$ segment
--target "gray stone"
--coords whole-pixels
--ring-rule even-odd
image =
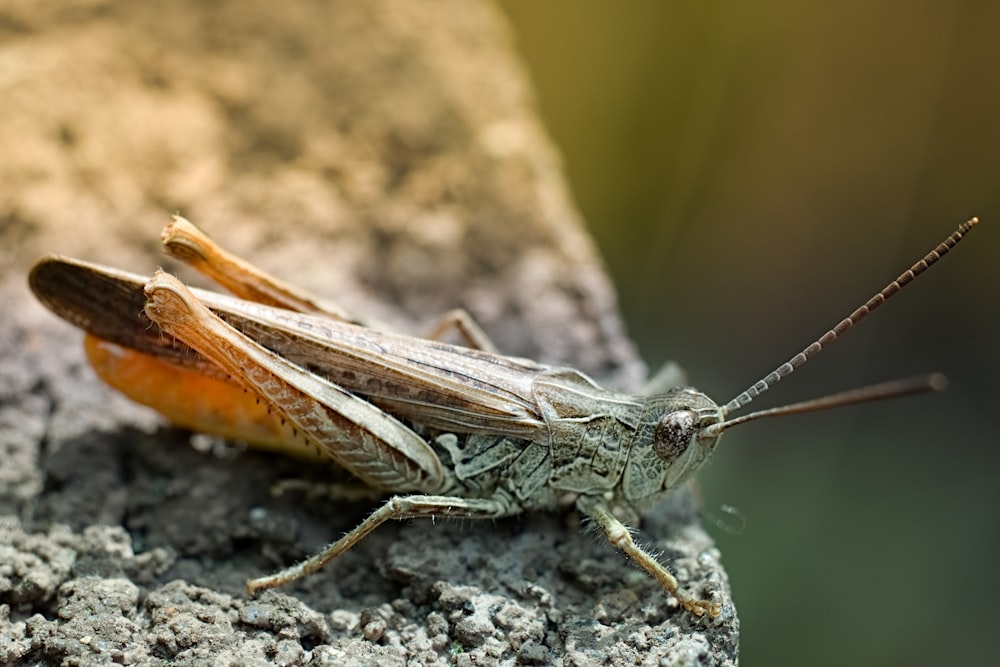
[[[81,3],[17,3],[5,10],[7,25],[22,25],[0,45],[8,77],[3,99],[0,223],[0,372],[0,662],[73,664],[556,664],[731,665],[736,663],[738,624],[732,606],[715,624],[689,617],[653,582],[574,517],[540,514],[493,522],[410,522],[384,526],[330,566],[295,586],[247,600],[243,582],[307,555],[355,525],[372,509],[372,502],[340,503],[302,493],[269,494],[281,478],[326,483],[336,474],[322,466],[226,446],[176,430],[99,383],[82,357],[79,332],[48,314],[28,294],[24,280],[31,260],[42,252],[61,252],[146,273],[165,263],[155,243],[168,214],[177,209],[235,251],[296,283],[415,333],[453,306],[470,309],[504,352],[575,366],[608,385],[636,389],[646,373],[622,329],[612,288],[568,196],[557,157],[535,117],[529,89],[502,16],[486,1],[448,0],[419,4],[388,2],[179,2],[166,7],[98,1]],[[640,534],[692,588],[730,596],[717,551],[699,525],[690,495],[683,492],[644,521]]]

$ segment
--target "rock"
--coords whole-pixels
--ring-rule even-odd
[[[6,10],[8,24],[24,27],[4,40],[0,55],[15,70],[3,96],[0,279],[6,314],[0,320],[0,513],[0,661],[149,664],[426,664],[736,664],[738,625],[732,606],[716,624],[692,618],[610,546],[562,515],[531,515],[495,522],[409,522],[381,527],[331,566],[293,587],[247,600],[243,582],[307,555],[358,523],[372,508],[372,502],[339,503],[298,492],[272,498],[270,488],[281,479],[331,480],[327,468],[211,442],[207,448],[101,385],[83,361],[78,332],[45,312],[28,294],[24,280],[30,261],[43,252],[60,252],[145,273],[166,262],[156,247],[158,231],[176,209],[235,251],[291,281],[408,331],[419,332],[437,315],[459,305],[472,312],[504,352],[577,367],[608,385],[636,389],[646,373],[623,331],[611,286],[569,197],[556,155],[535,116],[526,77],[513,54],[508,28],[492,4],[475,1],[329,3],[181,2],[167,8],[99,1],[84,3],[16,3]],[[691,497],[684,491],[641,530],[644,542],[663,552],[689,585],[730,597],[718,553],[698,524]]]

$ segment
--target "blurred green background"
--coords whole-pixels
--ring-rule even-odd
[[[998,308],[1000,225],[1000,42],[1000,2],[972,2],[690,3],[503,0],[537,88],[541,113],[563,154],[574,194],[610,268],[631,330],[651,366],[670,358],[682,362],[693,384],[721,401],[728,400],[839,320],[973,214],[985,221],[962,246],[880,312],[754,406],[790,402],[866,383],[932,370],[946,371],[952,383],[945,394],[750,424],[727,435],[712,466],[701,476],[706,522],[721,547],[742,621],[743,664],[890,665],[995,663],[1000,576],[997,572],[1000,440],[996,417],[1000,364]],[[721,509],[732,504],[747,522],[742,530],[727,528],[738,522]]]

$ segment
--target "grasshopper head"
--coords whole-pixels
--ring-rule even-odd
[[[639,430],[631,447],[622,482],[624,496],[633,503],[654,499],[663,493],[677,488],[700,468],[710,457],[715,448],[721,433],[709,428],[722,422],[724,414],[721,408],[707,396],[691,388],[683,388],[647,398]]]
[[[624,499],[634,505],[648,503],[664,493],[677,488],[708,460],[724,430],[765,417],[795,414],[943,389],[946,383],[944,376],[936,373],[871,385],[789,405],[755,411],[735,418],[730,417],[818,354],[949,252],[979,221],[972,217],[936,247],[848,316],[809,345],[721,407],[703,394],[690,388],[679,388],[646,400],[621,481]]]

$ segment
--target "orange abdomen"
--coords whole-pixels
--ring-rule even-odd
[[[176,425],[196,431],[220,436],[230,440],[243,441],[249,446],[312,459],[321,458],[315,448],[283,422],[280,415],[258,400],[255,394],[232,382],[210,377],[88,334],[83,344],[89,361],[101,379],[133,400],[155,409]]]

